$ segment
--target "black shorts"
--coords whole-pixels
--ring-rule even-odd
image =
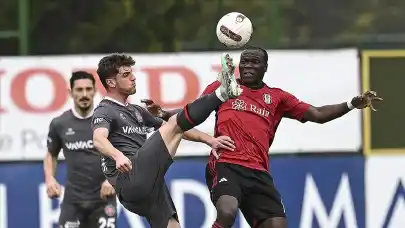
[[[145,216],[152,228],[156,228],[167,227],[169,219],[173,217],[178,220],[176,210],[168,189],[166,185],[164,177],[168,169],[173,161],[161,136],[159,131],[156,131],[145,143],[132,159],[132,170],[127,173],[121,173],[118,177],[116,183],[116,188],[120,202],[126,209],[141,216]]]
[[[117,202],[115,197],[107,201],[93,202],[79,202],[75,203],[67,202],[63,202],[61,206],[61,210],[59,218],[59,226],[62,227],[92,228],[107,227],[116,227],[117,213]]]
[[[275,188],[272,177],[268,172],[256,170],[233,164],[227,163],[216,163],[214,167],[209,164],[206,168],[206,182],[211,194],[211,199],[214,204],[215,205],[220,196],[226,195],[236,197],[239,203],[239,207],[245,218],[251,227],[255,227],[266,219],[274,217],[286,217],[284,207],[279,193]]]

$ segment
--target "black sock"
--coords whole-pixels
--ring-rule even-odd
[[[204,122],[208,118],[212,111],[218,108],[223,102],[217,96],[214,91],[213,93],[203,96],[199,98],[193,102],[186,105],[182,111],[177,114],[177,124],[183,131],[187,131],[200,124]]]

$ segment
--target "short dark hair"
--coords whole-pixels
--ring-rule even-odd
[[[267,63],[268,61],[268,54],[266,50],[258,46],[247,46],[245,50],[245,51],[250,50],[257,50],[262,52],[264,57],[265,62]]]
[[[75,81],[77,80],[84,79],[88,79],[92,81],[93,86],[95,86],[95,79],[92,74],[89,73],[84,71],[75,71],[77,72],[73,72],[70,79],[70,88],[73,89]]]
[[[135,60],[130,56],[125,54],[115,53],[104,57],[99,61],[98,66],[97,73],[101,82],[106,89],[107,89],[107,85],[106,80],[107,79],[112,77],[118,73],[118,69],[123,66],[132,66],[135,64]]]

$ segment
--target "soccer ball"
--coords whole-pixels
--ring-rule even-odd
[[[219,40],[222,43],[226,46],[232,48],[239,48],[245,45],[250,39],[253,29],[250,19],[241,13],[236,12],[232,12],[223,16],[219,21],[216,28],[216,33]]]

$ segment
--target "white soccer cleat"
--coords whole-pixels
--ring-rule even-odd
[[[230,54],[223,54],[221,57],[221,63],[222,69],[220,73],[218,75],[218,81],[222,84],[219,88],[219,90],[221,97],[225,100],[238,97],[242,92],[243,91],[240,87],[240,86],[237,82],[235,77],[233,73],[235,67],[232,58],[228,55]]]

